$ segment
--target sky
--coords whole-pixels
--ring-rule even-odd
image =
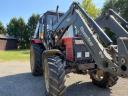
[[[66,12],[66,9],[67,11],[70,5],[73,1],[73,0],[2,0],[0,2],[0,20],[4,25],[5,26],[6,26],[12,17],[23,17],[26,23],[28,19],[32,14],[33,13],[38,14],[42,14],[48,10],[56,10],[56,6],[59,5],[59,10],[63,12]],[[105,0],[93,0],[94,4],[97,4],[95,5],[99,8],[102,8],[103,4]],[[74,0],[75,1],[81,2],[83,0]]]

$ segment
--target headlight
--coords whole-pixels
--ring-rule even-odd
[[[82,57],[82,53],[81,52],[77,52],[77,58],[81,58]]]
[[[90,57],[90,53],[89,52],[85,52],[85,57]]]
[[[75,40],[75,44],[84,44],[83,40]]]

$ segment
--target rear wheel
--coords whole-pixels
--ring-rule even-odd
[[[44,60],[44,76],[45,82],[46,96],[64,96],[65,90],[65,71],[64,67],[65,67],[64,63],[61,58],[58,57],[60,56],[51,56],[53,57],[48,57],[47,60]]]
[[[92,79],[92,83],[95,85],[99,87],[106,88],[114,86],[117,82],[118,78],[118,77],[111,74],[107,72],[105,72],[102,70],[96,69],[98,70],[96,70],[92,72],[90,72],[90,78]]]
[[[34,51],[34,46],[31,46],[30,51],[30,63],[32,75],[37,76],[39,76],[43,74],[43,69],[42,71],[41,62],[42,64],[41,60],[38,59],[42,59],[40,57],[42,56],[38,55],[41,54],[41,52],[37,52],[36,51],[35,49]],[[38,54],[36,53],[40,53]]]

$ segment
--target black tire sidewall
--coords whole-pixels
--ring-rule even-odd
[[[49,89],[50,92],[47,92],[46,85],[45,85],[45,96],[54,96],[54,95],[52,95],[52,92],[53,94],[56,94],[56,92],[55,91],[51,90],[51,88]],[[49,80],[49,84],[52,84],[52,86],[54,86],[55,88],[58,88],[58,85],[55,84],[53,84],[53,82],[51,83],[51,81],[50,78],[48,79]],[[48,65],[49,68],[48,68],[48,71],[49,71],[49,76],[48,77],[50,77],[50,70],[51,70],[51,67]],[[56,70],[57,67],[52,67],[52,70]],[[55,95],[55,96],[64,96],[64,95]],[[53,56],[53,60],[55,57],[58,57],[58,56]],[[44,70],[44,78],[45,78],[45,70]],[[46,64],[45,63],[43,68],[45,68]],[[61,73],[62,73],[62,71],[66,71],[63,69],[63,70],[61,70]],[[56,78],[56,76],[54,77],[54,76],[51,77]],[[59,66],[57,70],[59,69]],[[48,62],[50,62],[47,60]],[[56,62],[54,62],[56,64]],[[63,81],[63,79],[62,80]],[[62,63],[62,62],[61,62]],[[48,64],[48,63],[47,63]],[[59,74],[59,73],[58,74]],[[58,77],[59,78],[59,77]],[[59,81],[58,81],[59,82]]]
[[[30,52],[30,59],[31,71],[34,76],[38,76],[42,75],[43,71],[42,67],[40,67],[42,66],[38,64],[38,59],[39,59],[37,55],[38,55],[36,52],[35,48],[34,50],[34,45],[31,45]],[[41,53],[40,52],[40,54],[41,54]],[[31,60],[32,59],[34,60]],[[42,63],[42,62],[41,61],[41,63]]]
[[[35,66],[36,60],[35,62],[36,57],[35,59],[35,54],[33,46],[31,46],[30,51],[30,58],[31,70],[33,74],[35,70]],[[33,60],[32,61],[32,59],[33,59]]]

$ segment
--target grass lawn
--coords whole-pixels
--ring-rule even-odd
[[[14,50],[12,51],[0,51],[0,61],[8,62],[9,61],[27,61],[28,60],[29,62],[29,50]]]

